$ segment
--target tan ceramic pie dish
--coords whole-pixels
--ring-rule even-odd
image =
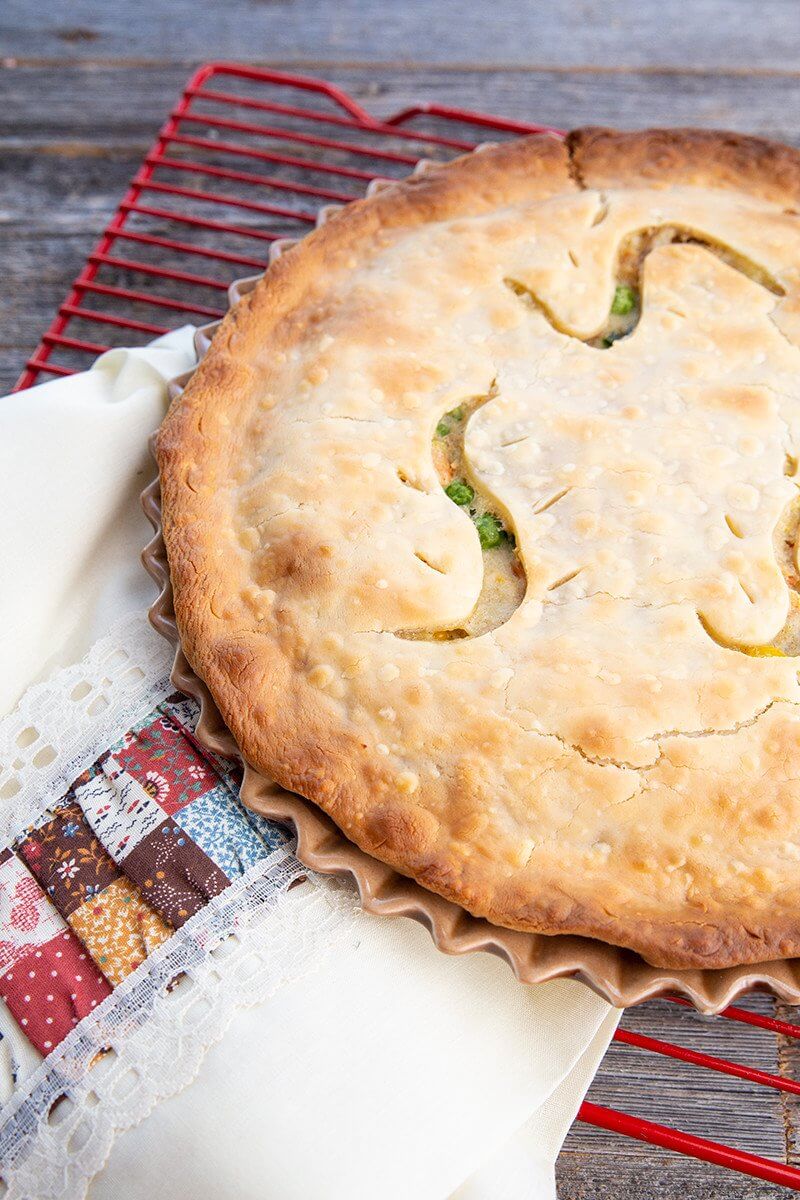
[[[533,983],[561,977],[577,977],[616,1006],[626,1006],[669,993],[683,996],[704,1013],[718,1012],[737,997],[753,989],[768,989],[789,1003],[800,1003],[800,966],[795,958],[721,969],[665,969],[648,964],[634,952],[581,936],[536,934],[503,928],[470,914],[456,904],[429,891],[363,852],[346,838],[329,817],[309,801],[278,786],[248,766],[240,794],[243,802],[257,812],[295,828],[298,839],[298,858],[312,870],[351,877],[357,885],[364,909],[375,914],[408,916],[427,926],[438,949],[454,955],[482,949],[506,959],[520,982]],[[157,479],[143,494],[144,509],[157,532],[142,554],[145,566],[161,591],[149,614],[156,629],[172,642],[178,641],[167,558],[161,531],[160,491]],[[239,751],[204,682],[195,674],[178,644],[172,678],[178,688],[198,700],[202,712],[196,734],[203,745],[215,752],[239,758]],[[199,358],[207,351],[217,324],[198,330],[196,344]],[[255,286],[255,278],[235,282],[229,291],[232,305]],[[271,252],[276,258],[293,242],[275,242]],[[172,387],[177,395],[189,377],[182,377]],[[324,223],[332,210],[325,209],[318,219]],[[386,186],[377,181],[372,190]]]

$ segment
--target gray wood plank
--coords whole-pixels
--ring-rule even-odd
[[[374,114],[382,117],[422,100],[565,127],[586,124],[607,124],[636,128],[652,125],[695,125],[736,129],[795,143],[800,139],[796,115],[800,109],[800,71],[764,77],[732,71],[682,73],[629,71],[611,76],[601,71],[554,73],[540,70],[519,71],[384,67],[377,76],[371,69],[323,64],[320,68],[330,80],[342,86]],[[184,63],[162,63],[136,67],[71,65],[0,68],[0,137],[7,153],[52,147],[51,154],[117,152],[134,144],[143,148],[153,136],[189,73]],[[266,124],[270,117],[241,112],[237,116]]]
[[[608,1135],[613,1153],[600,1156],[593,1150],[580,1154],[567,1147],[557,1160],[556,1173],[559,1200],[688,1200],[785,1200],[792,1195],[786,1188],[701,1162],[647,1147],[642,1155],[631,1155],[628,1141]]]
[[[90,0],[51,0],[44,22],[41,9],[26,0],[4,0],[0,38],[4,54],[26,57],[71,58],[160,58],[177,52],[188,59],[227,58],[276,62],[427,62],[455,64],[479,62],[520,65],[631,67],[671,65],[795,70],[800,52],[800,24],[795,0],[762,0],[756,11],[749,0],[693,0],[586,0],[572,4],[506,0],[500,7],[475,0],[417,0],[412,4],[381,4],[371,0],[270,0],[266,3],[241,0],[214,3],[210,0],[138,0],[134,19],[124,19],[118,6]]]

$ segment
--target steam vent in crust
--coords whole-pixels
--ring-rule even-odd
[[[633,949],[656,966],[724,966],[800,955],[800,618],[796,537],[800,509],[800,154],[786,147],[733,134],[678,129],[628,133],[584,128],[563,139],[541,135],[496,145],[382,188],[342,210],[279,259],[225,319],[207,356],[168,416],[158,438],[165,535],[183,651],[209,687],[246,760],[271,779],[316,803],[364,850],[497,925],[546,933],[579,933]]]

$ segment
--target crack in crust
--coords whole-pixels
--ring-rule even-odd
[[[597,766],[608,766],[640,773],[644,773],[659,765],[664,754],[662,743],[671,739],[681,738],[692,739],[733,736],[744,729],[752,727],[777,704],[798,705],[800,701],[780,698],[769,702],[751,717],[736,723],[730,727],[693,730],[678,729],[661,731],[653,735],[648,739],[658,746],[658,757],[651,763],[642,765],[611,757],[594,756],[588,753],[578,744],[570,742],[554,733],[548,735],[556,738],[566,749],[579,755],[584,761]]]

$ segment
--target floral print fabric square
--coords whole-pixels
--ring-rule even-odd
[[[117,878],[119,871],[94,834],[77,802],[68,800],[57,808],[52,816],[30,832],[18,845],[18,852],[62,915],[67,917],[89,897],[95,895]]]
[[[4,975],[29,948],[43,945],[66,928],[65,923],[21,860],[7,848],[0,862],[0,974]]]
[[[230,880],[244,873],[279,843],[276,836],[270,845],[250,822],[242,806],[225,786],[221,785],[193,801],[181,810],[176,820],[196,844],[207,853]]]
[[[87,900],[70,918],[70,925],[89,952],[94,961],[112,985],[116,986],[132,971],[136,969],[153,950],[171,935],[172,929],[143,899],[135,885],[126,877],[120,876],[99,894]]]
[[[110,754],[117,769],[136,780],[167,815],[173,815],[189,802],[213,789],[218,784],[218,773],[197,751],[178,722],[179,718],[162,709],[151,715],[110,749]]]

